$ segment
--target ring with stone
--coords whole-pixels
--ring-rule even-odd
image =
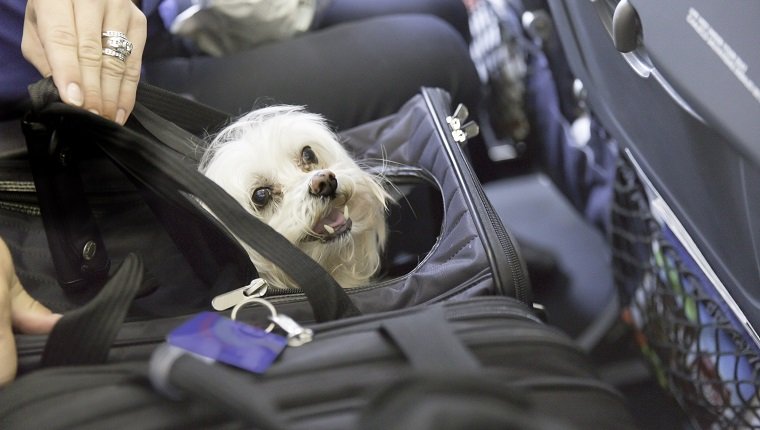
[[[133,49],[133,44],[128,39],[124,33],[116,31],[104,31],[102,34],[102,42],[104,50],[109,49],[121,53],[126,57],[130,55]],[[111,55],[110,53],[105,55]]]

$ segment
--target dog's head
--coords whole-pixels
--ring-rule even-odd
[[[296,106],[272,106],[251,112],[229,126],[216,136],[201,162],[200,170],[224,189],[252,214],[268,224],[324,267],[342,287],[349,288],[363,285],[379,268],[380,256],[386,237],[385,209],[389,196],[374,176],[362,170],[341,145],[321,117]],[[287,287],[289,282],[282,272],[251,249],[247,249],[261,276],[275,287]]]

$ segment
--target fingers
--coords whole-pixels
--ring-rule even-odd
[[[15,342],[12,327],[16,327],[22,332],[30,334],[40,334],[49,333],[61,315],[51,313],[51,311],[30,296],[24,289],[16,275],[10,253],[4,241],[0,238],[0,386],[4,385],[14,379],[17,367],[17,360]]]
[[[32,20],[36,21],[36,31],[55,83],[64,102],[77,106],[82,106],[84,101],[81,85],[80,71],[78,55],[78,38],[72,3],[58,0],[30,0],[29,4],[32,8],[34,14]],[[30,10],[26,9],[28,15]]]
[[[126,121],[134,106],[138,82],[140,77],[141,61],[147,34],[147,24],[145,16],[131,1],[117,0],[110,0],[109,5],[106,9],[102,27],[103,31],[113,31],[125,34],[132,45],[131,54],[127,54],[125,60],[109,55],[102,55],[101,77],[103,110],[103,115],[121,124]]]
[[[85,6],[81,0],[75,0],[74,15],[77,23],[78,51],[78,56],[84,100],[84,108],[98,114],[104,114],[101,90],[101,68],[102,54],[101,29],[107,3],[98,1],[88,1]]]
[[[123,124],[131,113],[134,107],[136,93],[141,71],[141,61],[147,36],[147,23],[144,15],[140,11],[132,14],[127,32],[128,37],[133,45],[133,50],[131,55],[127,58],[126,67],[119,94],[119,100],[116,117],[116,122]]]
[[[52,327],[61,315],[52,314],[50,310],[28,294],[22,285],[15,271],[10,252],[4,241],[0,238],[0,312],[3,316],[0,325],[10,323],[24,333],[33,334],[40,334],[49,332]]]
[[[10,284],[12,280],[13,266],[10,254],[4,242],[0,239],[0,387],[13,379],[16,373],[17,360],[15,343],[12,330],[11,304]]]
[[[103,115],[110,119],[116,119],[117,109],[120,108],[119,103],[119,99],[122,82],[126,69],[126,62],[116,57],[107,55],[101,55],[102,59],[101,79],[102,87]],[[102,31],[113,31],[126,34],[129,26],[129,2],[119,1],[115,2],[111,1],[106,9],[102,27]],[[119,4],[112,5],[114,2]]]
[[[11,288],[11,324],[23,333],[30,334],[45,334],[50,332],[61,315],[52,313],[49,309],[33,298],[25,291],[16,275],[14,273]]]
[[[36,30],[36,17],[33,8],[33,1],[30,0],[26,6],[25,20],[23,28],[21,48],[24,56],[40,73],[41,75],[46,77],[51,75],[51,69],[46,59],[44,50]]]
[[[53,314],[50,310],[28,294],[22,285],[15,271],[10,252],[4,241],[0,238],[0,316],[0,326],[14,326],[24,333],[31,334],[41,334],[48,333],[61,316],[57,314]]]
[[[45,76],[52,76],[64,102],[87,109],[122,124],[126,121],[134,106],[147,30],[147,20],[140,10],[129,0],[28,0],[22,43],[23,55]],[[104,30],[124,33],[134,46],[131,55],[127,55],[124,60],[103,54],[103,34]]]

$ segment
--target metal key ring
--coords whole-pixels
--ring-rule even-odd
[[[236,320],[237,312],[244,306],[253,303],[262,305],[266,307],[270,312],[272,318],[277,316],[277,312],[273,305],[266,300],[262,298],[256,297],[250,297],[240,302],[233,307],[231,315],[231,320]],[[276,325],[273,321],[267,327],[265,330],[266,333],[270,333]]]

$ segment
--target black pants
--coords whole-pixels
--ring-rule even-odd
[[[387,0],[379,1],[355,0],[317,0],[323,1],[324,5],[319,7],[320,11],[315,19],[314,28],[318,29],[349,22],[375,17],[399,14],[425,14],[435,16],[443,20],[456,29],[468,44],[471,39],[467,13],[462,0]]]
[[[333,0],[317,18],[314,30],[293,39],[263,45],[248,51],[220,58],[204,56],[175,56],[168,58],[145,58],[143,79],[147,82],[180,93],[233,114],[242,113],[264,104],[279,103],[305,105],[308,110],[322,114],[340,130],[393,113],[422,86],[442,87],[452,93],[453,101],[476,107],[479,97],[479,79],[470,58],[465,38],[469,39],[467,15],[461,0],[385,0],[381,1]]]

